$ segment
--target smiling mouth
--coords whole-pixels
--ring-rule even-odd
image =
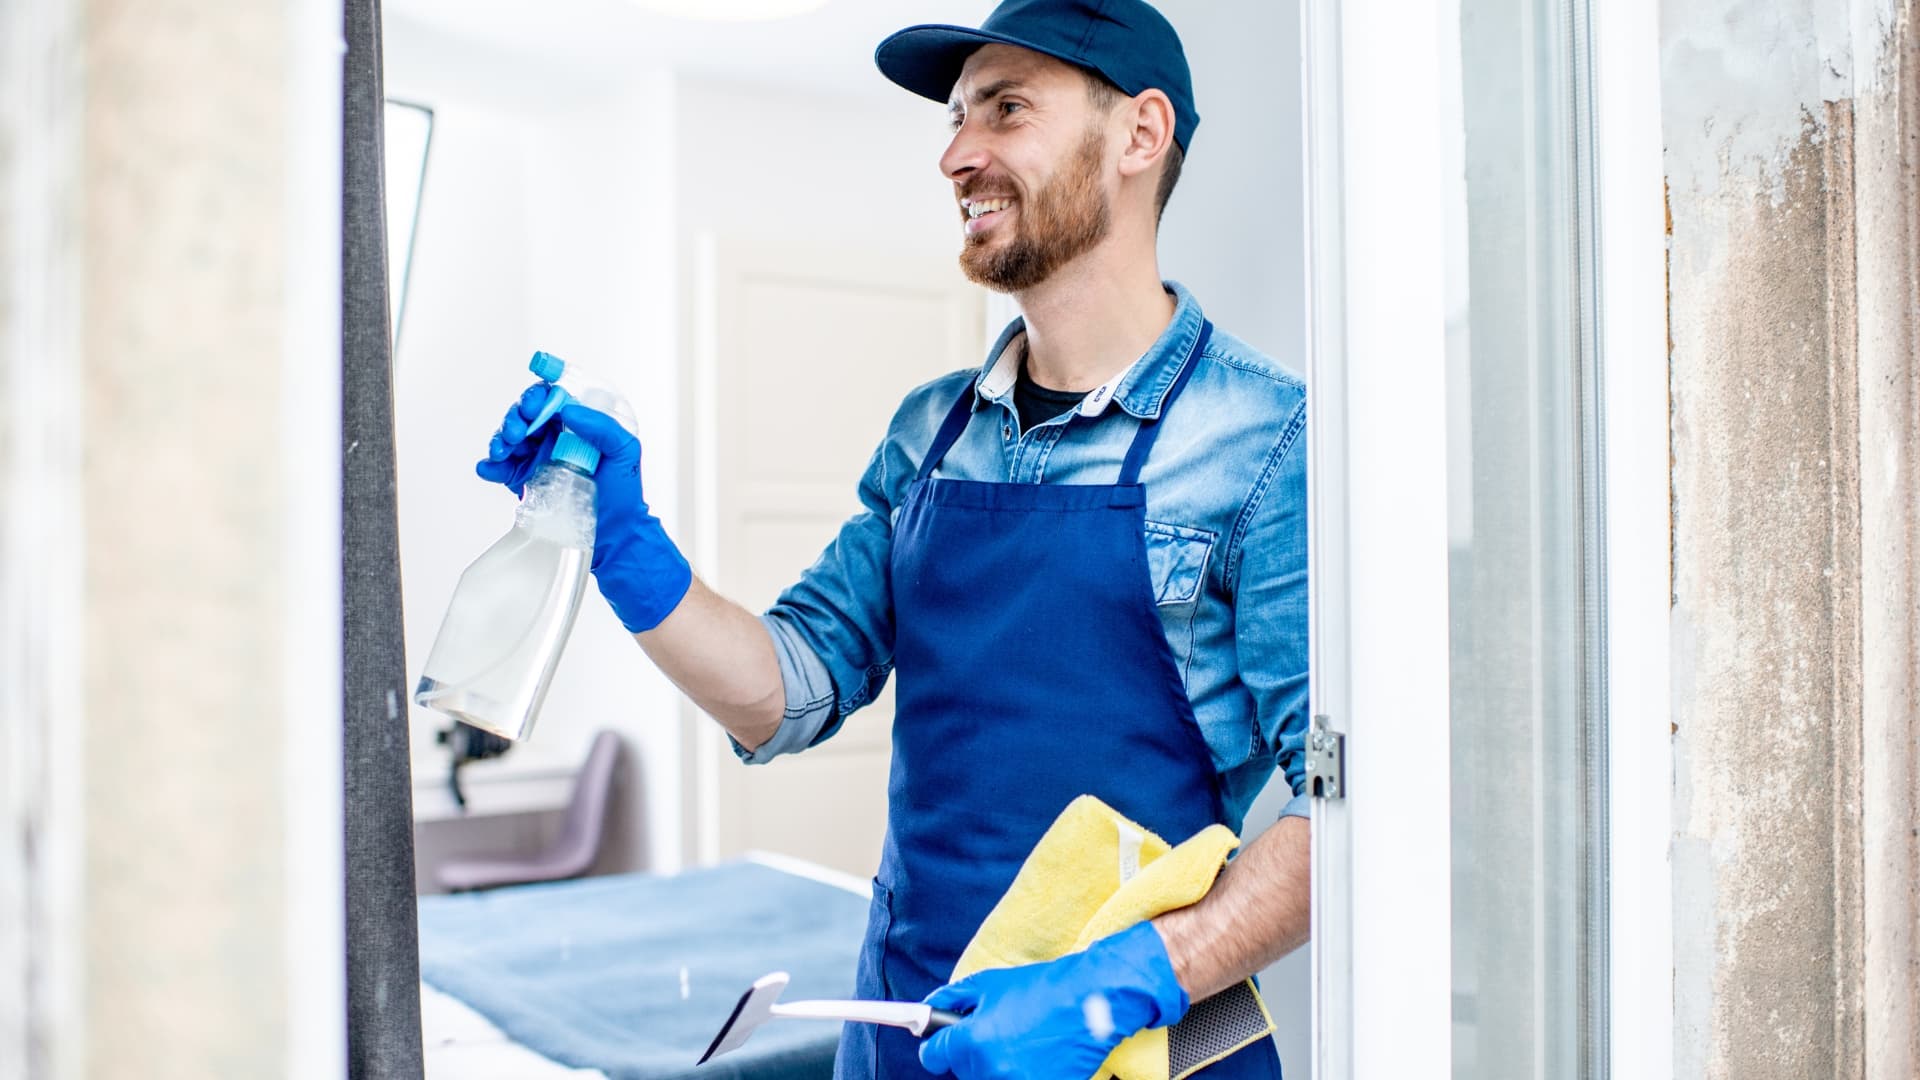
[[[1004,210],[1011,206],[1014,201],[1010,198],[990,198],[992,199],[963,200],[962,205],[970,220],[976,220],[988,214]]]
[[[984,239],[981,234],[996,225],[1002,215],[1013,206],[1015,200],[1009,196],[988,198],[969,198],[961,200],[961,207],[965,216],[964,231],[970,241],[977,238]]]

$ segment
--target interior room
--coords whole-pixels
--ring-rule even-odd
[[[527,358],[545,350],[622,389],[634,406],[647,460],[647,500],[710,586],[757,612],[809,565],[856,506],[856,482],[903,394],[937,375],[978,365],[1016,309],[1008,298],[966,282],[955,261],[961,237],[939,159],[950,135],[943,106],[904,93],[873,69],[872,47],[902,22],[902,6],[883,0],[839,0],[778,18],[753,18],[751,5],[569,0],[541,5],[389,0],[384,11],[388,212],[400,549],[409,680],[418,678],[461,570],[511,522],[513,498],[473,474],[503,409],[532,381]],[[671,874],[752,856],[867,891],[885,828],[891,689],[824,745],[766,767],[742,767],[723,735],[653,667],[590,588],[532,737],[470,762],[479,741],[417,703],[410,714],[417,884],[423,895],[545,875]],[[1298,9],[1288,2],[1163,3],[1186,43],[1206,124],[1163,218],[1160,272],[1190,288],[1213,320],[1297,371],[1305,354],[1300,86],[1269,58],[1299,53]],[[553,1067],[429,984],[424,1009],[429,1076]],[[1304,1062],[1308,1014],[1304,952],[1263,977],[1285,1063]],[[994,5],[974,0],[915,7],[915,20],[976,25]],[[1247,817],[1249,838],[1274,821],[1291,792],[1280,779]],[[596,740],[604,732],[618,741],[609,783],[584,785]],[[591,864],[552,858],[585,829]],[[428,901],[422,952],[435,948]]]

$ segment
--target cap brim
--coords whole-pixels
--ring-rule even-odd
[[[875,64],[889,80],[917,95],[944,104],[948,101],[968,58],[981,47],[991,44],[1006,44],[1051,56],[1078,67],[1086,67],[1080,60],[1009,36],[963,26],[930,24],[909,27],[890,35],[875,50]]]

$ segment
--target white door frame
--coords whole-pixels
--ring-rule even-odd
[[[1302,0],[1308,196],[1313,598],[1312,702],[1334,731],[1346,734],[1347,799],[1316,801],[1313,826],[1314,1077],[1318,1080],[1439,1080],[1452,1076],[1447,565],[1443,287],[1446,264],[1439,96],[1409,89],[1440,84],[1444,23],[1437,9],[1387,0]],[[1602,398],[1606,414],[1607,647],[1609,654],[1610,1061],[1617,1076],[1672,1076],[1669,676],[1668,429],[1661,134],[1657,0],[1605,0],[1592,7]]]

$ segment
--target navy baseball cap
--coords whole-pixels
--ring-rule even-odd
[[[1099,74],[1130,96],[1151,88],[1167,93],[1175,114],[1175,137],[1184,154],[1199,120],[1194,103],[1190,71],[1180,39],[1168,20],[1144,0],[1004,0],[977,29],[951,25],[915,25],[887,37],[876,49],[875,62],[887,78],[913,93],[946,104],[968,57],[984,45],[998,43],[1027,48]]]

